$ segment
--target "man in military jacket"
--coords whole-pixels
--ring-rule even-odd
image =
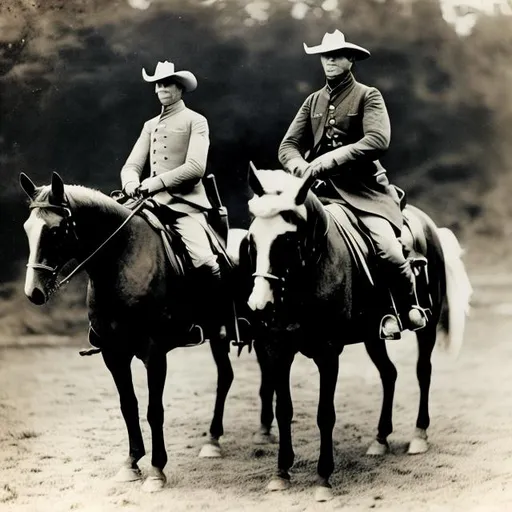
[[[176,71],[173,63],[166,61],[157,63],[154,75],[149,75],[143,68],[142,73],[145,82],[155,83],[155,92],[162,106],[160,114],[145,122],[142,131],[121,171],[121,181],[124,192],[131,197],[141,194],[152,195],[157,202],[167,205],[173,212],[174,226],[182,238],[195,268],[204,269],[213,277],[213,289],[220,289],[220,267],[204,228],[207,222],[205,214],[199,209],[211,207],[202,180],[205,173],[209,144],[209,129],[206,117],[186,107],[182,97],[183,92],[191,92],[197,88],[197,78],[189,71]],[[149,156],[150,176],[141,182],[140,177]]]
[[[303,46],[307,54],[319,54],[326,79],[326,86],[307,97],[293,120],[280,145],[278,156],[284,168],[295,175],[302,176],[308,171],[324,183],[317,192],[331,201],[343,203],[355,212],[372,237],[385,269],[391,277],[390,285],[402,296],[407,297],[407,328],[416,329],[424,327],[426,323],[426,316],[417,303],[415,296],[415,279],[409,261],[404,257],[402,246],[397,237],[401,231],[403,220],[396,189],[389,184],[386,171],[377,159],[388,149],[390,138],[390,121],[382,95],[376,88],[357,83],[351,71],[354,61],[367,59],[371,55],[367,49],[346,41],[341,31],[337,30],[332,33],[326,33],[320,45],[312,47]],[[398,323],[389,322],[383,326],[385,336],[392,336],[398,329]]]

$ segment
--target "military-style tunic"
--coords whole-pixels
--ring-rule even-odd
[[[207,121],[203,116],[187,108],[181,100],[162,109],[162,113],[146,122],[138,139],[121,171],[121,178],[123,189],[130,182],[140,183],[140,179],[146,159],[150,158],[151,177],[159,177],[162,182],[162,190],[153,196],[156,201],[167,205],[172,209],[183,214],[176,217],[174,226],[181,236],[191,257],[193,265],[198,268],[204,265],[214,267],[217,262],[204,228],[207,221],[204,213],[188,204],[181,203],[179,197],[206,208],[211,208],[201,179],[205,174],[209,143],[209,133]]]
[[[390,185],[385,170],[377,159],[388,149],[390,138],[390,121],[381,93],[375,88],[366,86],[355,81],[350,72],[339,85],[332,89],[327,85],[309,96],[300,108],[280,145],[278,156],[281,163],[286,170],[293,172],[297,162],[306,159],[309,163],[319,156],[327,153],[332,156],[333,166],[320,178],[328,183],[327,194],[330,200],[344,202],[357,211],[386,218],[399,233],[403,223],[397,191]]]
[[[145,163],[149,155],[150,161],[151,177],[158,176],[162,181],[163,187],[174,195],[195,203],[207,208],[211,207],[206,195],[201,179],[205,173],[209,144],[209,131],[207,121],[205,117],[187,108],[181,100],[162,109],[162,113],[146,122],[138,139],[121,172],[121,178],[123,189],[128,182],[139,182]],[[172,209],[188,213],[197,212],[197,210],[176,200],[166,191],[158,192],[154,197],[158,202],[169,205]]]

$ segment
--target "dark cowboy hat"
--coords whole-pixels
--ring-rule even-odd
[[[304,49],[307,54],[325,54],[330,52],[344,50],[353,55],[358,60],[363,60],[367,58],[371,55],[369,51],[362,47],[346,41],[343,32],[336,30],[332,33],[326,33],[323,37],[321,44],[316,46],[308,47],[304,42]]]
[[[147,82],[157,82],[167,78],[172,78],[183,85],[185,91],[190,92],[196,89],[197,85],[197,78],[189,71],[175,71],[175,67],[173,63],[168,61],[158,62],[155,71],[154,75],[148,75],[144,67],[142,70],[143,79]]]

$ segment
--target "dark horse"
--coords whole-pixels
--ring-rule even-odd
[[[313,183],[311,178],[300,179],[281,171],[251,171],[250,182],[255,195],[248,204],[254,219],[249,229],[245,247],[240,250],[240,269],[250,279],[248,303],[263,327],[256,341],[265,359],[266,370],[272,377],[277,399],[276,414],[279,430],[279,448],[277,473],[267,486],[274,491],[289,487],[289,470],[294,461],[291,433],[293,409],[290,391],[290,369],[296,353],[300,352],[313,359],[319,369],[320,387],[317,421],[320,432],[320,453],[317,469],[316,500],[325,501],[333,497],[329,480],[334,469],[332,432],[335,422],[334,396],[338,373],[339,356],[347,343],[364,342],[367,352],[379,371],[383,387],[383,400],[376,439],[367,451],[371,455],[383,455],[389,450],[387,438],[392,431],[392,408],[397,371],[387,354],[385,341],[379,338],[378,323],[372,331],[365,328],[366,323],[360,321],[360,313],[376,307],[374,298],[379,290],[370,285],[363,271],[355,264],[345,240],[319,199],[309,190]],[[427,449],[427,429],[429,425],[429,390],[431,378],[431,356],[436,340],[437,328],[443,329],[448,334],[446,343],[453,349],[460,347],[471,288],[461,258],[460,246],[452,232],[445,228],[438,229],[429,217],[414,207],[408,207],[408,215],[415,223],[423,239],[422,254],[428,259],[429,291],[433,302],[428,326],[417,332],[419,355],[417,365],[417,374],[420,390],[419,410],[414,435],[409,447],[409,454],[424,453]]]
[[[202,456],[220,456],[219,438],[223,433],[223,417],[225,401],[233,379],[233,372],[229,357],[229,340],[219,338],[217,320],[207,317],[208,308],[201,305],[201,298],[204,294],[201,284],[179,276],[168,261],[160,235],[141,217],[136,215],[84,266],[89,278],[88,295],[89,316],[91,327],[89,335],[94,345],[100,345],[104,361],[112,375],[119,393],[121,410],[127,426],[129,441],[129,457],[116,476],[120,482],[141,479],[137,463],[146,454],[139,422],[138,404],[132,380],[131,363],[134,357],[141,359],[147,370],[149,397],[147,416],[152,436],[151,470],[143,488],[149,491],[161,490],[165,483],[164,469],[167,459],[163,433],[164,413],[162,399],[166,374],[166,352],[186,344],[187,336],[176,334],[186,332],[187,320],[211,327],[210,332],[206,331],[218,372],[217,391],[214,413],[210,428],[211,438],[201,451]],[[130,215],[130,210],[102,193],[80,186],[64,185],[62,179],[54,173],[51,186],[37,187],[24,173],[20,177],[21,186],[30,198],[31,213],[24,226],[28,238],[30,253],[26,272],[25,293],[34,304],[43,305],[58,287],[57,276],[65,265],[72,259],[83,261],[97,249]],[[176,318],[182,330],[177,330]]]

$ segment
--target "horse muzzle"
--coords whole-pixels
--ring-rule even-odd
[[[46,303],[48,299],[48,297],[44,292],[44,291],[37,287],[36,287],[31,290],[27,292],[25,289],[25,293],[28,299],[34,304],[38,306],[40,306]]]
[[[274,303],[274,297],[272,288],[270,284],[267,280],[262,277],[255,277],[254,286],[252,292],[248,300],[248,304],[249,308],[253,311],[262,311]]]
[[[34,265],[27,265],[27,270],[24,289],[24,292],[27,298],[34,304],[39,306],[45,304],[49,299],[52,293],[49,285],[55,281],[55,272],[48,272],[47,275],[41,276],[39,270],[41,269]]]

